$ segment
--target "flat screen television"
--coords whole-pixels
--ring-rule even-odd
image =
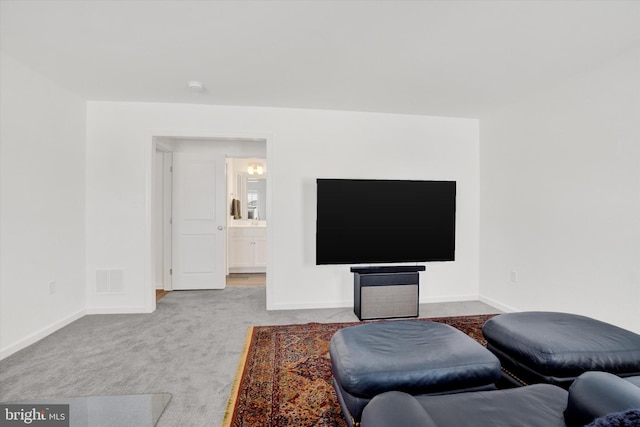
[[[454,261],[455,252],[456,181],[382,180],[358,179],[317,179],[316,261],[316,265],[335,264],[364,264],[441,261]]]

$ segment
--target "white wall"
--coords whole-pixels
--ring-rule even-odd
[[[585,314],[640,332],[640,50],[635,50],[563,82],[545,92],[480,119],[481,220],[480,271],[481,295],[489,301],[514,310],[556,310]],[[517,283],[511,283],[511,271],[517,272]]]
[[[86,102],[2,53],[0,62],[0,96],[1,186],[0,229],[1,239],[0,278],[0,357],[4,357],[34,342],[84,314],[85,305],[84,244],[84,155]],[[55,294],[49,294],[49,281],[55,281]]]
[[[331,177],[458,180],[457,260],[452,263],[434,263],[422,276],[421,301],[436,301],[478,298],[478,203],[478,120],[331,111],[134,103],[88,102],[87,175],[87,276],[90,312],[145,311],[149,274],[145,269],[147,246],[145,207],[150,136],[163,133],[178,134],[183,129],[190,137],[199,133],[246,137],[266,137],[271,211],[268,226],[269,252],[267,305],[272,309],[348,306],[352,304],[352,277],[347,266],[315,266],[315,179]],[[120,268],[124,270],[125,294],[104,296],[95,294],[95,269]]]

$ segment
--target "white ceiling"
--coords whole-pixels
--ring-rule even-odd
[[[168,102],[330,109],[470,117],[477,117],[640,45],[640,1],[238,1],[58,1],[1,1],[1,50],[89,100]],[[204,94],[193,93],[185,86],[189,80],[200,80],[207,86]]]

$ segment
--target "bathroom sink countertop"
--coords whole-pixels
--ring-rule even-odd
[[[229,227],[266,227],[266,221],[262,220],[234,220],[229,223]]]

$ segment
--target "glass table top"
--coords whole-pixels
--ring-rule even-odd
[[[80,397],[41,399],[27,401],[11,402],[7,404],[2,403],[3,407],[9,406],[12,411],[18,413],[22,412],[28,414],[32,411],[45,413],[62,410],[66,407],[52,406],[50,411],[46,405],[69,405],[68,414],[59,416],[66,419],[58,424],[40,424],[44,425],[56,425],[74,427],[152,427],[156,424],[172,397],[170,393],[155,393],[153,394],[142,394]],[[34,421],[31,425],[36,427],[39,423]]]

